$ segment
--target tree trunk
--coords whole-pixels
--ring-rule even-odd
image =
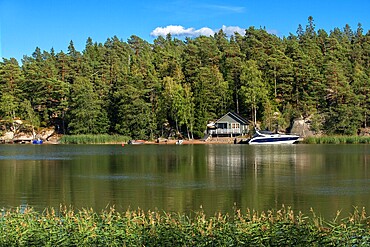
[[[257,110],[256,111],[257,107],[255,106],[254,106],[254,123],[256,127],[256,115],[257,113],[256,114]]]
[[[236,113],[239,114],[239,104],[238,95],[236,92]]]
[[[274,66],[274,85],[275,95],[275,99],[277,96],[277,86],[276,71],[276,66]]]

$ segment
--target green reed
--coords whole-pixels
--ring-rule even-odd
[[[65,135],[60,139],[60,143],[63,144],[110,144],[123,143],[127,143],[131,138],[126,136],[116,135],[101,134],[99,135]]]
[[[57,213],[53,208],[47,209],[42,213],[34,211],[32,208],[3,210],[0,219],[0,246],[370,246],[370,220],[364,209],[360,210],[356,208],[349,217],[339,219],[340,213],[339,211],[334,220],[328,221],[316,216],[312,210],[312,216],[306,216],[299,212],[295,214],[290,208],[283,207],[279,210],[271,210],[264,212],[250,211],[242,212],[236,208],[233,215],[218,213],[208,218],[203,211],[195,212],[191,215],[153,211],[133,210],[119,212],[113,207],[102,211],[98,213],[90,209],[75,210],[70,207],[61,206]]]
[[[306,137],[303,142],[303,143],[310,144],[370,144],[370,136],[343,136],[337,135],[339,136],[314,136]]]

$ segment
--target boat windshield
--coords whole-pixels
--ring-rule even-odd
[[[265,130],[264,131],[260,131],[261,134],[268,135],[270,135],[277,134],[271,131]]]
[[[265,131],[256,131],[254,135],[253,134],[253,138],[256,137],[267,135],[273,135],[276,133],[272,133],[274,132],[263,130]]]
[[[255,135],[251,136],[254,138],[260,136],[257,132],[253,134]]]

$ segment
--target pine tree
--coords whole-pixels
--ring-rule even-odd
[[[8,93],[19,99],[23,98],[21,85],[24,79],[22,73],[22,72],[16,59],[12,58],[10,59],[3,59],[3,61],[0,65],[0,94],[7,93]]]
[[[68,117],[69,121],[68,126],[69,133],[74,134],[104,134],[108,132],[109,124],[107,114],[102,108],[102,103],[99,99],[98,95],[94,90],[93,86],[89,80],[84,77],[76,77],[73,87],[71,91],[71,99],[70,108],[68,112]]]
[[[252,119],[255,126],[257,123],[257,111],[259,107],[265,102],[268,94],[267,85],[263,80],[261,71],[257,68],[257,62],[253,60],[248,60],[242,67],[241,75],[240,76],[240,80],[242,84],[241,90],[246,105],[250,110],[252,117]]]

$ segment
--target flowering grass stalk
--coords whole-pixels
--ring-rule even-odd
[[[52,207],[41,213],[35,211],[31,208],[2,210],[0,220],[0,246],[368,246],[370,242],[370,219],[364,210],[355,209],[353,214],[346,218],[339,219],[340,213],[330,222],[318,217],[312,211],[312,216],[306,216],[299,212],[295,214],[290,208],[283,207],[279,210],[271,210],[264,212],[235,210],[233,215],[218,213],[208,218],[203,211],[196,212],[191,217],[185,214],[160,212],[156,211],[130,210],[119,212],[113,207],[98,213],[90,209],[75,210],[70,207],[61,206],[57,213]]]

